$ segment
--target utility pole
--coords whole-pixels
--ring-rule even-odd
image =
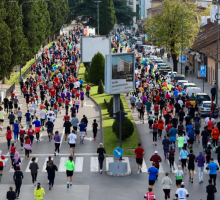
[[[184,28],[183,30],[184,20],[184,5],[182,2],[182,7],[183,5],[182,10],[182,38],[181,51],[181,60],[180,58],[181,62],[181,75],[182,73],[182,67],[183,63],[182,62],[183,48],[183,34]]]
[[[99,3],[103,1],[95,1],[93,2],[97,3],[97,28],[98,26],[97,31],[98,36],[99,34]]]
[[[216,81],[216,91],[217,89],[216,96],[216,104],[218,107],[218,70],[219,68],[218,63],[219,55],[218,57],[219,49],[219,21],[220,19],[219,8],[220,10],[218,2],[216,2],[218,11],[217,12],[215,16],[215,17],[217,21],[217,53],[216,58],[217,56],[216,61],[215,71]]]

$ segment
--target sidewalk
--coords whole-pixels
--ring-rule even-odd
[[[186,78],[190,83],[194,83],[197,87],[200,87],[202,92],[207,93],[211,98],[211,89],[213,86],[209,84],[210,83],[204,81],[204,92],[203,89],[203,79],[201,78],[197,78],[195,74],[189,74]],[[167,57],[164,57],[163,59],[165,63],[167,63],[173,70],[173,62],[171,57],[169,62],[167,59]],[[177,70],[179,74],[181,71],[181,66],[179,62],[178,64],[178,70]],[[220,106],[220,92],[218,92],[218,103]],[[183,66],[182,73],[185,74],[185,66],[183,63]]]

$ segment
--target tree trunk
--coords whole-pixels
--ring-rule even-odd
[[[171,54],[173,62],[173,71],[178,72],[177,69],[178,63],[176,54]]]

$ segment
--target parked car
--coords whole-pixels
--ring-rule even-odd
[[[177,84],[181,86],[183,83],[188,83],[188,80],[179,80],[178,79]]]
[[[197,93],[201,93],[201,88],[197,87],[187,87],[186,90],[186,95],[187,93],[190,97],[192,94],[192,93],[197,94]]]
[[[176,74],[174,78],[174,80],[178,82],[180,80],[185,80],[185,76],[181,74]]]
[[[195,87],[197,86],[193,83],[183,83],[181,86],[184,90],[188,87]]]
[[[157,66],[158,70],[160,67],[170,67],[165,63],[158,63]]]
[[[210,115],[211,109],[211,101],[202,101],[198,106],[198,113],[200,116],[205,115]],[[214,117],[218,117],[219,110],[215,103],[216,102],[212,102],[215,104]]]
[[[135,49],[138,49],[139,45],[142,45],[143,44],[142,41],[137,40],[135,45]]]
[[[162,74],[165,76],[170,72],[171,72],[171,69],[159,69],[159,70],[161,73]]]
[[[174,71],[173,72],[171,71],[172,72],[168,72],[168,74],[164,77],[167,78],[171,78],[171,74],[173,73],[174,75],[173,79],[176,75],[178,73]]]
[[[196,94],[195,107],[197,108],[199,104],[203,101],[210,101],[211,99],[209,95],[205,93],[198,93]]]

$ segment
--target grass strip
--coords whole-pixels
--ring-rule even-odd
[[[11,73],[9,81],[8,79],[6,79],[6,83],[4,84],[8,84],[11,85],[15,83],[18,85],[19,85],[20,69],[20,67],[17,67],[18,70],[16,71],[18,72],[13,72]],[[34,57],[33,59],[29,60],[24,67],[21,68],[21,74],[24,74],[31,66],[32,65],[33,65],[36,60]],[[16,79],[16,74],[17,73],[17,77]]]
[[[107,154],[111,155],[113,154],[113,150],[117,147],[119,147],[119,141],[112,130],[113,118],[109,117],[109,115],[107,111],[107,107],[105,103],[104,102],[104,98],[108,103],[113,95],[105,94],[98,94],[97,92],[98,88],[99,87],[91,83],[90,85],[91,89],[90,92],[90,96],[100,105],[103,119],[104,140],[104,144]],[[132,117],[131,114],[129,107],[123,94],[121,94],[121,99],[124,106],[125,112],[127,112],[128,113],[127,118],[131,120],[134,126],[134,132],[132,136],[126,140],[122,142],[122,147],[124,151],[124,155],[134,155],[134,154],[132,149],[136,148],[139,141],[137,130]],[[78,77],[83,79],[81,80],[85,80],[84,74],[85,72],[85,68],[82,62],[78,73]],[[87,84],[87,83],[84,83],[84,91]]]

